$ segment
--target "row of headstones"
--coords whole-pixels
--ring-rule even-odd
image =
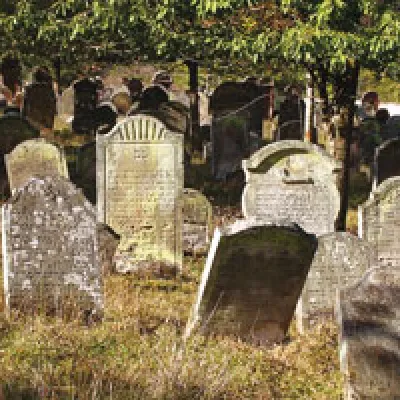
[[[112,133],[98,138],[98,220],[103,221],[121,235],[119,270],[139,268],[157,261],[181,267],[182,261],[179,196],[183,184],[182,169],[182,137],[167,131],[160,122],[149,117],[137,117],[120,124]],[[232,329],[243,337],[249,336],[249,332],[258,332],[255,337],[262,341],[280,340],[285,334],[307,274],[316,246],[315,238],[296,228],[305,239],[301,242],[309,245],[303,254],[296,234],[288,238],[285,229],[267,227],[265,222],[256,222],[257,229],[233,229],[233,233],[244,231],[244,237],[231,235],[235,243],[219,244],[221,234],[216,231],[203,276],[197,308],[211,307],[214,316],[221,314],[228,322],[225,326],[241,326],[240,330]],[[337,213],[338,196],[333,177],[339,166],[315,146],[299,142],[283,142],[262,149],[244,163],[248,183],[243,194],[243,210],[246,217],[256,216],[259,221],[274,220],[278,222],[283,216],[299,223],[305,231],[320,234],[333,232],[333,223]],[[33,201],[33,204],[50,204],[37,212],[24,204],[20,189],[4,209],[3,224],[5,275],[11,279],[17,274],[9,268],[22,263],[19,286],[28,293],[33,281],[25,277],[28,269],[32,272],[31,258],[28,249],[37,247],[37,241],[26,232],[39,230],[35,224],[50,224],[40,242],[45,244],[36,260],[42,271],[46,263],[42,261],[45,256],[49,272],[54,262],[54,254],[63,255],[60,259],[69,260],[67,271],[74,270],[73,274],[60,268],[62,288],[71,287],[77,288],[90,298],[98,299],[100,292],[93,289],[85,279],[90,277],[79,275],[82,265],[95,256],[91,251],[82,249],[65,251],[69,243],[86,243],[79,238],[95,237],[94,222],[86,223],[86,230],[75,221],[74,212],[83,221],[81,213],[91,205],[66,207],[71,215],[62,208],[68,203],[47,187],[52,185],[46,180],[32,180],[21,192],[27,194],[28,205],[37,190],[43,202]],[[310,284],[312,296],[303,295],[301,322],[320,309],[331,309],[329,286],[314,309],[311,305],[319,294],[312,282],[311,271],[306,286]],[[71,231],[73,240],[64,240],[62,244],[52,245],[55,231],[60,232]],[[339,273],[331,279],[338,284],[346,277],[362,273],[355,268],[351,272]],[[67,217],[67,221],[50,225],[58,219],[45,213],[52,210],[51,204],[56,208],[56,215]],[[213,283],[220,283],[221,277],[227,281],[226,290],[215,292]],[[223,323],[211,324],[207,311],[207,327],[225,330]],[[387,241],[376,247],[379,259],[388,246]],[[28,210],[28,222],[21,226],[24,210]],[[366,252],[351,248],[343,250],[349,254]],[[88,279],[100,287],[99,279]],[[14,218],[9,214],[16,203]],[[316,277],[325,280],[326,276],[317,273]],[[226,263],[226,267],[218,267],[218,262]],[[262,246],[270,249],[263,255]],[[249,331],[248,317],[253,320]],[[270,228],[275,232],[270,240]],[[329,271],[329,267],[321,267],[322,271]],[[271,265],[271,269],[264,270],[266,265]],[[37,285],[44,284],[39,278]],[[233,297],[228,295],[232,288]],[[272,289],[267,282],[273,282]],[[249,220],[238,224],[248,224]],[[74,190],[68,189],[73,196]],[[251,314],[254,309],[257,315]]]

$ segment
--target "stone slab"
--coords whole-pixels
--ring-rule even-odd
[[[168,131],[162,122],[152,117],[141,114],[127,118],[116,126],[108,135],[96,135],[97,147],[97,201],[99,222],[105,223],[122,236],[117,252],[117,270],[122,273],[149,266],[153,263],[163,263],[178,269],[182,268],[182,209],[183,173],[183,135]]]
[[[197,327],[201,333],[236,336],[244,340],[257,343],[268,344],[282,341],[285,337],[317,246],[316,236],[307,234],[300,228],[287,222],[277,225],[267,225],[261,221],[248,219],[237,221],[233,224],[222,229],[216,228],[202,276],[197,298],[186,331],[186,337]]]

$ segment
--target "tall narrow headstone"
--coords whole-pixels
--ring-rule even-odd
[[[180,269],[182,265],[182,208],[181,201],[183,186],[183,135],[168,131],[162,122],[152,117],[138,114],[121,122],[106,136],[97,135],[97,200],[99,221],[105,223],[121,235],[121,242],[118,248],[117,271],[126,272],[160,263]]]
[[[287,219],[300,225],[305,231],[319,235],[334,232],[334,225],[339,211],[340,197],[336,182],[336,174],[342,165],[317,146],[306,142],[286,140],[274,143],[260,149],[242,164],[245,172],[246,182],[242,197],[242,210],[245,217],[257,217],[267,222],[271,222],[281,219]]]
[[[232,225],[215,231],[201,281],[196,302],[186,330],[186,336],[197,326],[201,332],[212,334],[233,335],[252,342],[269,343],[282,341],[286,334],[317,246],[317,241],[314,235],[307,234],[297,226],[286,223],[279,225],[267,225],[254,220],[239,220]]]
[[[68,179],[68,171],[65,154],[62,148],[48,142],[43,138],[38,138],[25,141],[16,146],[10,153],[5,156],[9,184],[12,191],[23,186],[31,178],[35,176],[62,176]]]
[[[400,232],[400,176],[385,179],[375,190],[371,192],[370,198],[358,207],[358,231],[359,237],[364,239],[372,244],[375,250],[377,259],[385,265],[391,265],[400,266],[400,246],[399,242]]]
[[[325,318],[333,318],[336,301],[336,294],[337,290],[342,289],[353,284],[361,278],[367,269],[376,264],[374,248],[370,244],[347,232],[336,232],[318,237],[318,248],[312,263],[301,295],[299,299],[296,311],[296,321],[299,332],[303,333],[317,323]]]
[[[3,264],[5,295],[7,310],[15,309],[35,314],[39,312],[59,316],[77,312],[84,314],[85,318],[92,314],[101,315],[103,308],[103,297],[101,271],[99,266],[96,230],[96,213],[93,207],[75,187],[72,183],[62,177],[45,177],[41,178],[33,178],[20,188],[2,208],[3,218],[2,230],[3,244]]]
[[[400,268],[386,265],[369,269],[363,278],[353,286],[345,289],[340,292],[338,300],[338,318],[340,326],[340,336],[339,340],[341,369],[344,375],[344,400],[358,399],[389,400],[400,399]]]

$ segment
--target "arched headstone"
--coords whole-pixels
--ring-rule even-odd
[[[335,231],[334,225],[339,211],[340,197],[336,182],[336,173],[341,169],[341,164],[317,146],[300,141],[279,141],[262,148],[252,155],[248,160],[244,160],[242,165],[245,172],[246,182],[242,197],[242,210],[245,217],[256,217],[268,222],[272,222],[283,218],[298,223],[306,232],[315,233],[317,236]]]

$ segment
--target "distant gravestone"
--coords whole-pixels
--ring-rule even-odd
[[[225,228],[215,230],[214,235],[202,277],[197,298],[192,315],[187,326],[186,336],[198,325],[201,332],[237,336],[244,340],[263,344],[282,341],[286,334],[317,246],[316,236],[307,234],[297,226],[285,223],[280,225],[266,225],[259,221],[248,219],[238,221],[234,224]]]
[[[60,115],[69,116],[73,116],[74,114],[74,89],[73,87],[69,87],[63,91],[59,99],[58,106],[58,114]]]
[[[51,84],[45,83],[33,83],[25,88],[23,114],[26,119],[39,129],[42,128],[53,129],[55,116],[57,113],[57,99]]]
[[[394,138],[386,141],[375,150],[374,165],[374,170],[373,189],[377,189],[375,188],[386,179],[393,176],[400,176],[400,138]]]
[[[126,272],[149,266],[156,262],[180,269],[182,265],[182,212],[181,199],[183,187],[183,135],[171,132],[158,120],[150,116],[138,115],[126,119],[120,123],[107,135],[97,135],[97,200],[99,221],[105,223],[121,235],[121,242],[117,251],[118,255],[116,263],[117,272]]]
[[[338,308],[339,309],[338,318],[341,329],[339,342],[340,352],[341,369],[344,374],[344,400],[360,399],[391,400],[400,399],[400,348],[399,344],[400,332],[400,267],[386,266],[381,267],[371,268],[357,284],[340,292]]]
[[[169,97],[167,92],[164,88],[159,85],[154,85],[148,87],[144,90],[140,99],[138,110],[141,111],[157,110],[161,104],[169,101]]]
[[[10,113],[0,118],[0,179],[1,183],[0,194],[4,197],[9,196],[10,192],[5,163],[5,155],[13,150],[15,146],[24,141],[30,139],[40,137],[40,132],[36,129],[25,119],[18,114],[14,113]]]
[[[371,192],[370,198],[358,207],[358,232],[359,236],[369,242],[374,246],[378,260],[386,265],[400,266],[400,247],[398,238],[400,237],[400,176],[388,178],[379,185],[375,190]]]
[[[318,248],[310,268],[296,311],[296,318],[298,330],[302,333],[313,326],[320,320],[324,318],[333,318],[336,300],[337,290],[352,285],[359,280],[368,268],[376,264],[374,249],[370,244],[349,233],[341,232],[337,232],[321,236],[318,240]]]
[[[185,252],[197,254],[207,252],[212,232],[212,206],[206,197],[200,192],[194,189],[186,189],[185,187],[183,194],[183,249]]]
[[[127,115],[128,112],[132,106],[132,99],[130,94],[126,91],[119,91],[115,93],[111,96],[111,101],[115,106],[118,112],[118,114],[123,115]]]
[[[101,224],[97,224],[97,236],[98,242],[99,260],[103,276],[109,275],[115,272],[115,260],[114,258],[116,250],[120,241],[120,235],[116,234],[109,226],[99,223]]]
[[[5,159],[10,187],[12,191],[20,187],[24,186],[29,179],[35,176],[62,176],[68,179],[68,171],[65,154],[63,150],[57,146],[48,142],[42,138],[28,140],[21,143],[14,148],[12,152],[5,156]]]
[[[3,207],[3,264],[6,306],[9,311],[14,308],[24,312],[53,314],[63,316],[83,312],[86,319],[90,314],[101,315],[103,308],[103,300],[101,270],[99,266],[96,230],[96,214],[94,209],[75,186],[63,177],[45,177],[43,178],[32,178],[24,187],[20,188]]]
[[[248,116],[244,116],[242,112],[242,115],[223,116],[219,119],[214,118],[212,121],[211,131],[212,145],[212,174],[218,179],[225,180],[231,174],[239,170],[243,159],[249,156],[250,152],[250,139],[248,121]]]
[[[319,235],[334,232],[334,225],[339,211],[340,201],[339,192],[336,185],[336,173],[341,169],[341,164],[316,145],[299,141],[280,141],[261,148],[247,160],[243,160],[243,168],[245,172],[246,182],[242,197],[242,209],[245,217],[256,217],[271,222],[281,219],[287,219],[300,225],[305,231]]]

